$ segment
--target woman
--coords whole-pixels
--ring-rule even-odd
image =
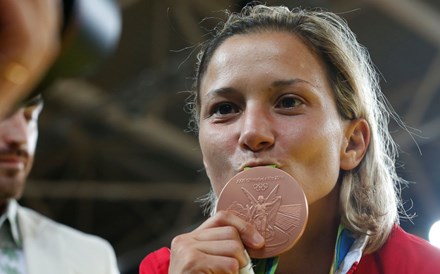
[[[254,270],[259,273],[432,273],[440,270],[440,251],[421,239],[406,233],[398,226],[398,211],[400,204],[397,191],[400,181],[394,169],[395,145],[387,129],[390,112],[380,91],[376,75],[367,53],[358,43],[344,21],[332,13],[318,11],[290,10],[284,7],[259,6],[244,8],[241,14],[231,14],[225,24],[201,50],[196,74],[193,101],[193,116],[199,131],[199,138],[205,167],[213,189],[212,198],[213,204],[226,182],[246,167],[274,165],[292,175],[302,187],[307,198],[309,209],[309,217],[304,234],[292,248],[275,259],[269,258],[252,264],[265,267]],[[264,240],[255,227],[229,212],[219,211],[192,232],[175,237],[171,244],[171,249],[164,248],[147,256],[140,266],[140,273],[237,273],[247,267],[249,260],[245,251],[264,247]]]

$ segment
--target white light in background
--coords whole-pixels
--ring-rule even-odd
[[[429,232],[429,240],[431,244],[435,246],[440,248],[440,220],[439,220],[432,225]]]

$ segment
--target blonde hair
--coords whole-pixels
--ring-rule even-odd
[[[340,211],[342,224],[355,235],[370,235],[365,252],[370,253],[381,247],[386,240],[394,224],[398,223],[398,211],[401,205],[399,192],[401,180],[397,175],[394,164],[397,153],[396,146],[388,130],[389,117],[396,117],[380,90],[377,73],[366,49],[358,43],[354,34],[343,19],[333,13],[320,10],[289,9],[285,7],[272,7],[258,5],[245,7],[240,13],[230,13],[226,22],[217,28],[213,37],[203,45],[198,57],[194,86],[189,104],[192,114],[192,125],[197,129],[200,107],[199,94],[200,84],[212,56],[217,48],[228,38],[235,35],[272,31],[289,32],[303,40],[306,45],[320,56],[327,66],[328,76],[334,92],[339,113],[343,119],[352,119],[363,118],[368,122],[371,133],[371,140],[364,158],[358,167],[349,171],[341,171]],[[211,193],[210,202],[214,201]]]

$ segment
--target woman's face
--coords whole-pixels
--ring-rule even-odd
[[[330,193],[337,183],[340,167],[340,157],[346,139],[344,135],[346,124],[338,114],[333,93],[328,81],[324,64],[299,38],[292,34],[283,32],[264,32],[255,34],[237,35],[227,39],[214,53],[201,82],[200,95],[201,108],[199,130],[199,138],[205,167],[216,196],[231,178],[246,167],[262,166],[272,164],[292,175],[302,187],[310,204],[315,203]]]

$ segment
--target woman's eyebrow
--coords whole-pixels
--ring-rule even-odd
[[[302,79],[297,78],[293,78],[291,79],[281,80],[277,80],[271,83],[271,87],[280,87],[293,85],[301,83],[303,84],[307,84],[312,86],[315,87],[314,85],[307,81]],[[208,97],[211,94],[219,95],[238,92],[235,88],[231,87],[223,87],[219,88],[213,89],[207,92]]]
[[[298,84],[298,83],[312,85],[310,86],[315,87],[314,85],[307,81],[302,79],[296,78],[292,78],[294,79],[278,80],[275,81],[270,85],[275,88],[280,87],[288,86]]]
[[[220,96],[228,94],[233,94],[238,92],[238,90],[232,87],[220,87],[222,88],[218,88],[210,90],[206,93],[206,95],[208,98],[216,96]]]
[[[317,87],[308,81],[298,78],[291,78],[293,79],[279,80],[274,81],[269,85],[273,88],[285,87],[294,85],[299,84],[304,84],[309,85],[314,88],[316,88]],[[222,96],[234,94],[240,93],[239,92],[236,88],[232,87],[219,87],[221,88],[217,88],[210,90],[206,93],[206,97],[208,98],[212,98],[216,96]]]

